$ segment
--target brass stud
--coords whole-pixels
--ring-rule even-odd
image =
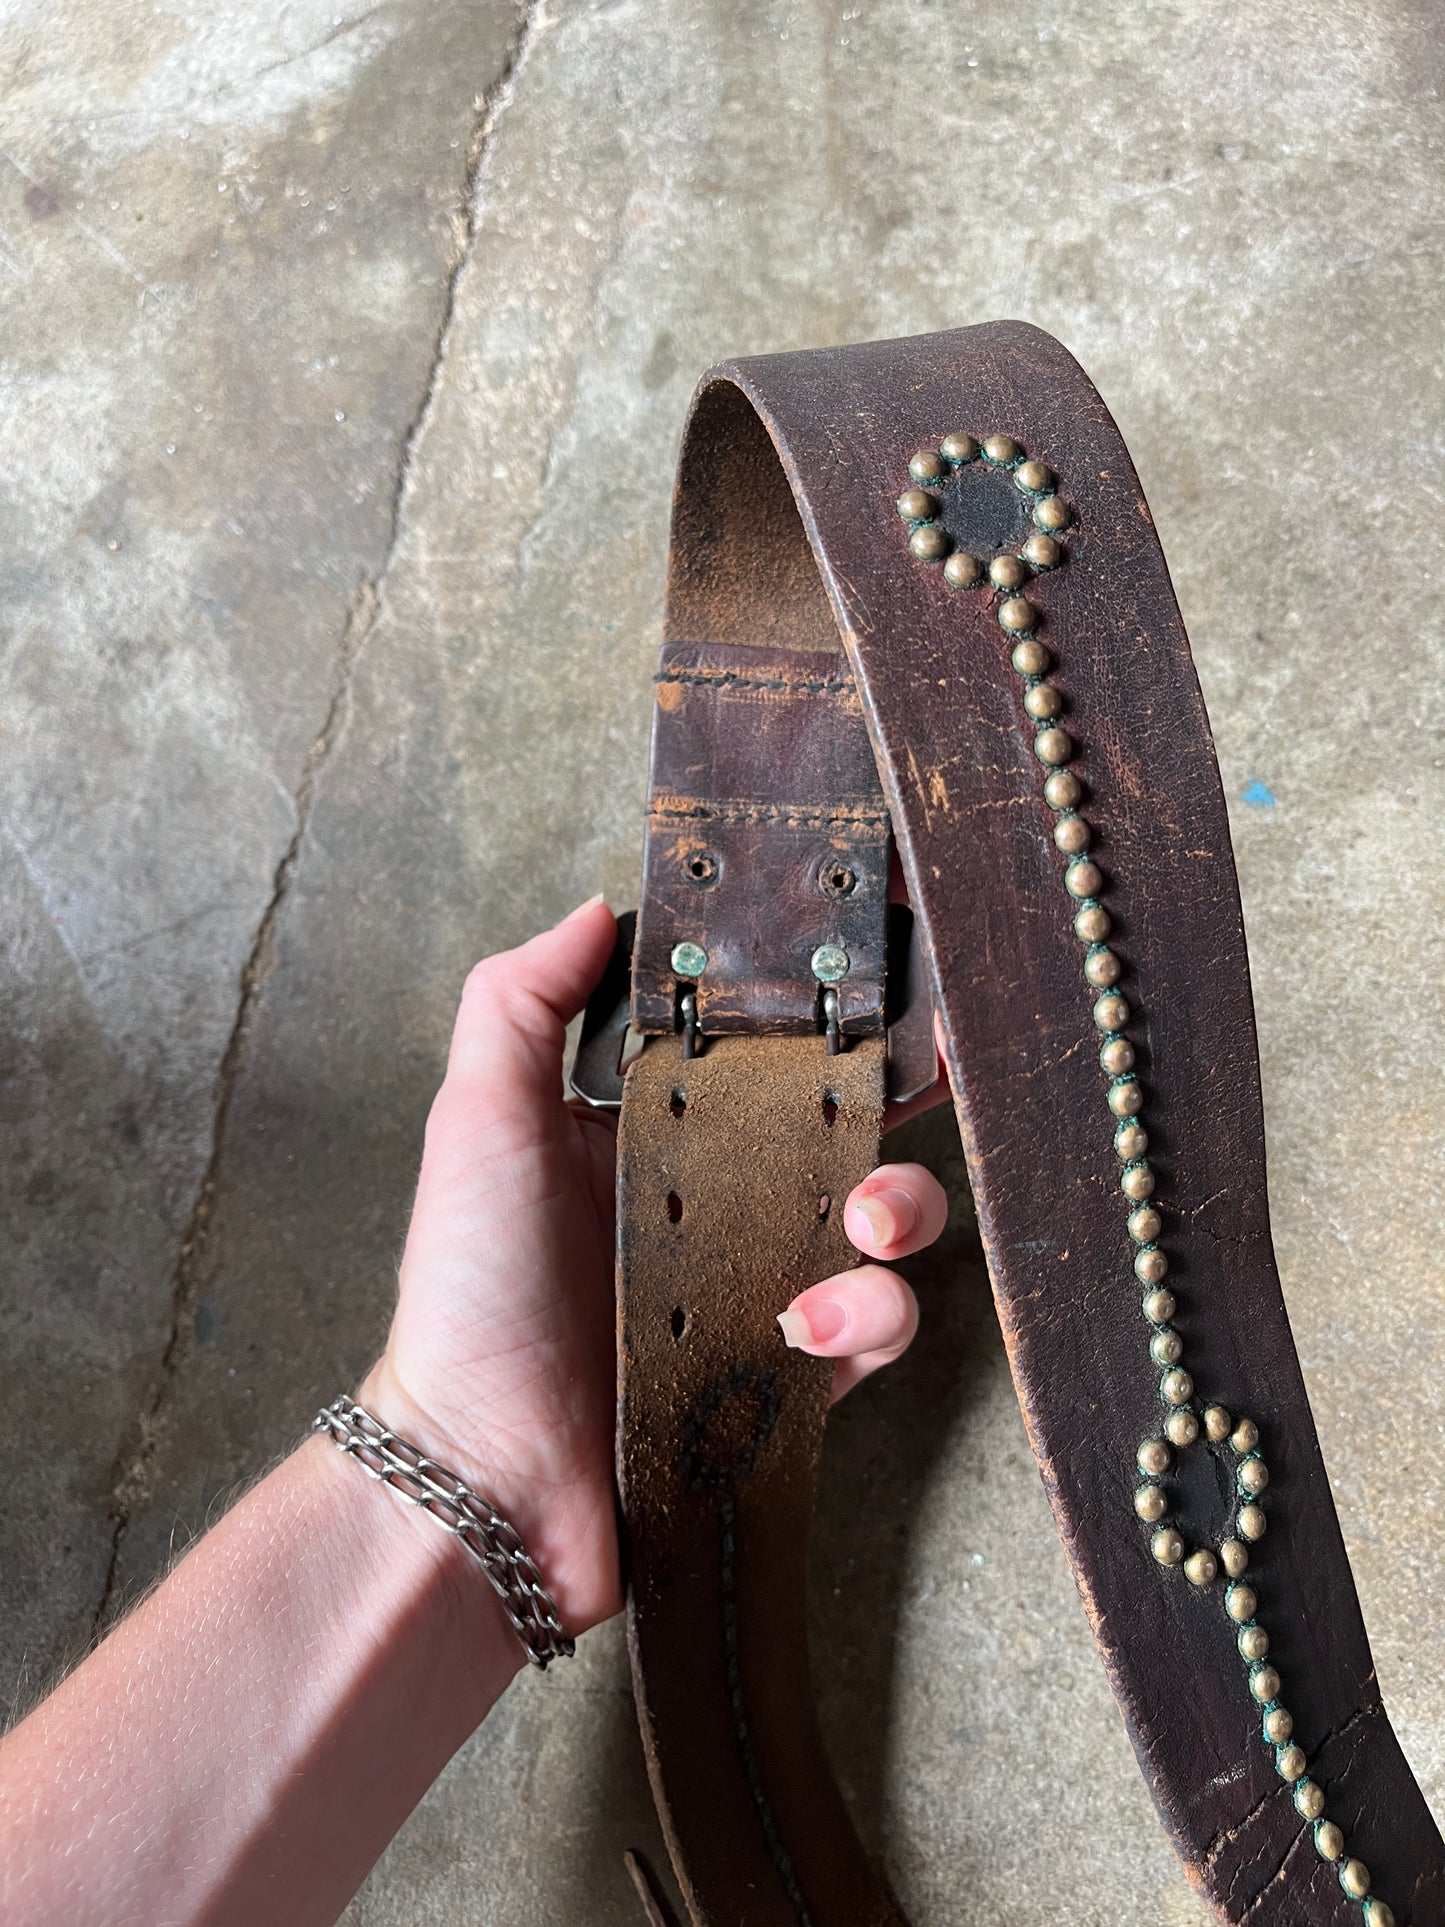
[[[1290,1739],[1293,1729],[1293,1718],[1286,1708],[1277,1706],[1266,1713],[1262,1723],[1262,1728],[1266,1740],[1275,1745],[1281,1745]]]
[[[1228,1436],[1232,1422],[1228,1413],[1222,1406],[1212,1404],[1204,1411],[1203,1420],[1206,1436],[1213,1442],[1218,1443]]]
[[[1014,596],[1004,601],[999,607],[998,618],[1000,625],[1008,632],[1018,634],[1030,631],[1038,621],[1038,612],[1026,597]]]
[[[1099,1059],[1102,1068],[1112,1076],[1122,1075],[1134,1067],[1136,1056],[1134,1047],[1128,1039],[1121,1036],[1113,1036],[1108,1038],[1100,1048]],[[1086,962],[1086,975],[1089,975]]]
[[[1266,1516],[1262,1508],[1254,1503],[1243,1507],[1238,1514],[1236,1522],[1237,1530],[1247,1541],[1256,1542],[1264,1536],[1267,1524]]]
[[[1049,533],[1056,533],[1069,525],[1071,513],[1067,505],[1055,495],[1046,496],[1035,505],[1033,513],[1034,522],[1040,530]]]
[[[1028,579],[1030,573],[1020,557],[1006,553],[995,556],[988,565],[989,578],[995,587],[1005,590],[1019,589]]]
[[[1168,1510],[1168,1498],[1160,1486],[1149,1483],[1137,1488],[1134,1497],[1134,1507],[1139,1517],[1146,1522],[1155,1523],[1164,1517]]]
[[[1276,1751],[1276,1772],[1288,1783],[1293,1783],[1303,1776],[1307,1767],[1307,1759],[1301,1748],[1297,1744],[1291,1743]]]
[[[1234,1582],[1227,1590],[1225,1598],[1226,1611],[1235,1622],[1242,1623],[1253,1619],[1258,1603],[1256,1594],[1249,1585]]]
[[[1178,1565],[1184,1556],[1185,1545],[1181,1534],[1175,1528],[1165,1527],[1154,1533],[1151,1542],[1151,1551],[1156,1561],[1165,1566]]]
[[[1079,854],[1087,849],[1091,841],[1091,831],[1087,821],[1071,812],[1060,817],[1054,826],[1053,839],[1057,848],[1065,854]]]
[[[940,452],[949,463],[960,465],[971,462],[977,458],[979,451],[978,441],[971,435],[957,431],[945,437],[940,445]]]
[[[1138,1252],[1134,1260],[1134,1272],[1141,1282],[1151,1285],[1160,1282],[1168,1271],[1168,1261],[1164,1252],[1156,1247],[1150,1247]]]
[[[1167,1323],[1173,1316],[1177,1307],[1176,1295],[1167,1288],[1157,1288],[1147,1293],[1142,1302],[1142,1310],[1146,1318],[1157,1324]]]
[[[1075,935],[1083,942],[1090,943],[1101,942],[1109,933],[1113,923],[1109,914],[1102,906],[1092,905],[1079,910],[1074,919]]]
[[[943,572],[945,580],[951,587],[962,590],[975,588],[982,582],[984,574],[982,562],[977,556],[959,551],[949,556],[945,562]]]
[[[1151,1356],[1159,1366],[1177,1366],[1183,1354],[1183,1341],[1179,1333],[1172,1329],[1157,1331],[1151,1339],[1149,1348]]]
[[[1062,556],[1062,545],[1051,536],[1040,532],[1028,537],[1022,548],[1022,553],[1026,561],[1036,570],[1046,570],[1057,566]]]
[[[1012,666],[1021,676],[1037,676],[1045,673],[1051,662],[1050,652],[1043,643],[1031,637],[1016,642],[1011,655]],[[1076,783],[1077,779],[1067,778],[1069,782]],[[1061,804],[1054,807],[1066,807]]]
[[[1267,1487],[1269,1480],[1268,1468],[1263,1460],[1257,1457],[1251,1457],[1244,1460],[1238,1469],[1237,1477],[1241,1490],[1252,1496],[1256,1496]]]
[[[810,961],[812,972],[817,980],[826,985],[835,985],[845,978],[850,968],[850,958],[845,948],[839,944],[825,943],[815,948]]]
[[[909,538],[909,548],[914,557],[922,561],[933,562],[941,560],[949,551],[950,543],[948,536],[937,524],[926,523],[914,529]]]
[[[1140,1203],[1151,1196],[1155,1188],[1156,1180],[1151,1168],[1147,1164],[1137,1163],[1128,1166],[1121,1175],[1120,1188],[1129,1199]],[[1112,1050],[1115,1043],[1124,1040],[1112,1040],[1104,1049]]]
[[[1213,1554],[1206,1550],[1200,1549],[1191,1554],[1185,1562],[1184,1569],[1187,1577],[1195,1586],[1202,1587],[1213,1583],[1217,1576],[1217,1563]]]
[[[1302,1778],[1295,1787],[1293,1795],[1294,1805],[1299,1816],[1307,1821],[1312,1822],[1320,1818],[1324,1812],[1325,1798],[1323,1789],[1311,1778]]]
[[[922,522],[930,520],[936,513],[939,505],[935,498],[922,488],[914,487],[904,491],[897,499],[896,508],[901,519],[911,522]]]
[[[1022,451],[1018,443],[1011,437],[1001,434],[994,434],[985,439],[982,445],[982,452],[989,462],[1000,465],[1010,464],[1020,456]]]
[[[683,941],[675,945],[671,953],[670,962],[673,973],[680,978],[696,979],[701,977],[708,967],[709,959],[707,951],[695,942]]]
[[[1220,1548],[1221,1563],[1227,1575],[1233,1579],[1241,1578],[1248,1565],[1248,1549],[1240,1540],[1232,1538],[1224,1541]]]
[[[1384,1902],[1376,1898],[1368,1898],[1364,1903],[1363,1915],[1365,1927],[1395,1927],[1395,1917],[1391,1908]]]
[[[1118,1157],[1128,1164],[1141,1157],[1148,1148],[1147,1131],[1136,1122],[1127,1122],[1119,1125],[1114,1138],[1114,1148]]]
[[[1102,887],[1103,882],[1102,873],[1092,859],[1082,858],[1069,863],[1064,876],[1065,885],[1070,894],[1077,899],[1086,899],[1094,897]]]
[[[1231,1435],[1230,1442],[1234,1450],[1241,1455],[1249,1454],[1257,1447],[1259,1440],[1258,1426],[1251,1420],[1242,1417],[1237,1423]]]
[[[1114,1114],[1122,1119],[1136,1116],[1143,1107],[1143,1091],[1136,1078],[1129,1077],[1112,1086],[1108,1094],[1108,1106]]]
[[[1259,1703],[1267,1704],[1277,1699],[1281,1688],[1281,1681],[1279,1673],[1272,1665],[1260,1664],[1252,1670],[1249,1683],[1251,1692]]]
[[[1188,1372],[1178,1367],[1166,1373],[1160,1383],[1160,1394],[1169,1405],[1180,1406],[1187,1404],[1193,1393],[1193,1382]]]
[[[1085,960],[1084,973],[1088,982],[1098,988],[1108,988],[1117,982],[1122,972],[1122,964],[1116,953],[1106,947],[1101,947],[1091,951]]]
[[[1062,713],[1064,706],[1063,698],[1057,687],[1042,681],[1031,686],[1025,691],[1023,702],[1026,713],[1035,720],[1048,721]]]
[[[1075,807],[1082,798],[1083,788],[1077,776],[1067,770],[1057,770],[1047,778],[1044,787],[1045,800],[1052,808],[1060,810]],[[1027,646],[1021,643],[1018,648]]]
[[[1069,761],[1074,752],[1074,744],[1067,732],[1060,727],[1054,726],[1039,732],[1035,737],[1034,752],[1038,760],[1048,765],[1060,765]]]
[[[1265,1629],[1255,1624],[1250,1624],[1242,1627],[1237,1640],[1238,1649],[1245,1659],[1252,1662],[1262,1658],[1268,1653],[1270,1645],[1269,1637]]]
[[[1138,1448],[1137,1463],[1140,1471],[1155,1478],[1170,1470],[1173,1455],[1167,1442],[1160,1438],[1150,1438],[1143,1441]]]
[[[1319,1856],[1329,1862],[1337,1862],[1343,1854],[1345,1842],[1343,1832],[1336,1823],[1322,1818],[1314,1827],[1314,1843]]]
[[[1099,1029],[1108,1032],[1116,1032],[1123,1029],[1130,1019],[1130,1008],[1125,997],[1112,991],[1097,999],[1093,1007],[1093,1020]]]
[[[1351,1898],[1362,1901],[1369,1892],[1370,1878],[1367,1867],[1358,1859],[1353,1858],[1346,1860],[1339,1874],[1340,1885]]]
[[[1015,484],[1026,493],[1041,494],[1050,489],[1053,481],[1052,473],[1044,463],[1035,459],[1028,459],[1019,464],[1014,473]]]
[[[1165,1423],[1165,1435],[1174,1446],[1183,1449],[1194,1443],[1198,1439],[1199,1431],[1197,1418],[1191,1410],[1181,1408],[1170,1413]]]
[[[916,483],[928,483],[940,481],[946,473],[946,465],[940,453],[934,449],[923,449],[914,454],[909,463],[909,472]]]
[[[1142,1245],[1154,1244],[1162,1229],[1162,1220],[1158,1211],[1153,1206],[1143,1205],[1130,1213],[1127,1223],[1130,1238]]]

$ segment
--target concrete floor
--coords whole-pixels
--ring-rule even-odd
[[[1176,574],[1231,794],[1259,1004],[1281,1265],[1389,1706],[1437,1811],[1445,1816],[1445,1479],[1435,1387],[1445,1358],[1439,1253],[1442,724],[1441,54],[1433,8],[1376,0],[1201,7],[1184,0],[870,0],[381,0],[210,0],[9,0],[0,10],[0,285],[5,303],[0,451],[0,901],[4,1151],[0,1681],[22,1701],[373,1353],[385,1325],[425,1112],[465,968],[596,889],[633,901],[672,453],[693,378],[714,357],[1024,315],[1062,336],[1093,374],[1130,440]],[[1199,1923],[1113,1710],[1027,1451],[977,1253],[951,1125],[934,1117],[910,1134],[959,1199],[948,1251],[913,1267],[927,1321],[914,1355],[837,1417],[818,1536],[816,1629],[838,1771],[916,1923]],[[619,1853],[655,1843],[617,1627],[552,1677],[523,1680],[424,1802],[347,1914],[352,1925],[638,1923]]]

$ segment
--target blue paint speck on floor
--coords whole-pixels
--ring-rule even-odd
[[[1241,791],[1241,797],[1244,802],[1257,809],[1268,809],[1276,806],[1277,800],[1274,794],[1264,782],[1255,778]]]

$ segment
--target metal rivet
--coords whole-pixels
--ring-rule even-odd
[[[1391,1908],[1384,1902],[1376,1898],[1365,1900],[1363,1914],[1365,1927],[1395,1927],[1395,1917]]]
[[[1166,1323],[1173,1317],[1177,1307],[1176,1295],[1168,1288],[1158,1288],[1148,1292],[1142,1302],[1141,1308],[1146,1318],[1155,1323],[1162,1324]]]
[[[1307,1767],[1307,1758],[1298,1745],[1292,1743],[1276,1750],[1276,1772],[1288,1783],[1293,1783],[1303,1776]]]
[[[1172,1462],[1172,1452],[1166,1441],[1157,1437],[1143,1440],[1138,1450],[1137,1461],[1140,1471],[1151,1476],[1160,1476],[1168,1470]]]
[[[1279,1745],[1289,1740],[1293,1730],[1293,1718],[1287,1709],[1281,1706],[1276,1706],[1264,1714],[1262,1726],[1265,1739],[1272,1744]]]
[[[1211,1584],[1216,1579],[1218,1570],[1216,1559],[1210,1551],[1200,1549],[1192,1553],[1185,1562],[1184,1569],[1187,1577],[1194,1585],[1202,1587]]]
[[[1102,872],[1091,859],[1081,858],[1070,862],[1066,868],[1064,878],[1066,889],[1075,899],[1087,899],[1096,896],[1103,884]],[[1119,1025],[1108,1025],[1107,1028],[1119,1028]]]
[[[1351,1898],[1362,1901],[1368,1893],[1370,1882],[1369,1872],[1364,1863],[1357,1859],[1351,1858],[1345,1862],[1339,1873],[1340,1885]]]
[[[1227,1539],[1220,1547],[1221,1562],[1227,1575],[1232,1579],[1241,1577],[1248,1565],[1248,1548],[1238,1539]]]
[[[1083,787],[1077,775],[1065,770],[1056,770],[1045,780],[1044,791],[1045,799],[1051,808],[1062,810],[1075,807],[1082,799]],[[1019,648],[1027,646],[1020,643]]]
[[[1162,1281],[1168,1270],[1168,1261],[1165,1253],[1157,1248],[1152,1247],[1140,1251],[1135,1257],[1133,1268],[1140,1282],[1151,1285]]]
[[[850,967],[850,960],[847,952],[842,946],[834,944],[824,944],[817,947],[812,954],[811,968],[814,975],[821,983],[836,984],[846,976]]]
[[[1135,1048],[1129,1040],[1120,1036],[1115,1036],[1107,1039],[1100,1049],[1099,1058],[1101,1067],[1112,1076],[1121,1075],[1134,1067],[1136,1060]],[[1092,981],[1093,975],[1086,965],[1086,974]]]
[[[1092,832],[1086,820],[1072,812],[1061,816],[1054,826],[1053,839],[1057,848],[1062,852],[1069,855],[1080,854],[1088,848],[1092,839]]]
[[[706,886],[717,880],[720,866],[716,857],[710,850],[694,850],[683,859],[683,867],[688,880],[700,886]]]
[[[1153,1556],[1160,1564],[1168,1566],[1176,1565],[1183,1559],[1185,1548],[1182,1535],[1173,1527],[1166,1527],[1155,1533],[1151,1541],[1151,1549]]]
[[[1089,983],[1098,988],[1108,988],[1117,982],[1122,972],[1122,964],[1117,954],[1108,948],[1102,946],[1091,951],[1085,960],[1084,975]],[[1119,1068],[1128,1068],[1127,1064]]]
[[[689,979],[698,979],[706,970],[709,963],[708,952],[701,946],[691,941],[683,941],[674,946],[671,955],[671,968],[677,976]]]
[[[1239,1623],[1253,1619],[1258,1604],[1257,1597],[1252,1588],[1247,1585],[1235,1583],[1228,1588],[1225,1598],[1226,1611],[1232,1619]]]
[[[1127,1228],[1132,1241],[1142,1245],[1152,1244],[1156,1241],[1162,1229],[1162,1220],[1158,1211],[1153,1206],[1144,1205],[1131,1212],[1127,1221]]]
[[[1251,1420],[1243,1417],[1234,1428],[1230,1441],[1235,1451],[1242,1455],[1250,1453],[1257,1447],[1259,1440],[1258,1426]]]
[[[1261,1704],[1267,1704],[1277,1699],[1281,1688],[1281,1681],[1279,1673],[1272,1665],[1258,1664],[1252,1669],[1249,1682],[1251,1693]]]
[[[1143,1091],[1136,1078],[1129,1077],[1112,1086],[1108,1094],[1108,1106],[1119,1118],[1129,1118],[1137,1115],[1143,1106]]]
[[[1134,1507],[1139,1517],[1150,1524],[1162,1519],[1168,1510],[1168,1498],[1160,1486],[1150,1483],[1138,1487],[1134,1496]]]
[[[1232,1422],[1228,1413],[1222,1406],[1213,1403],[1204,1411],[1203,1420],[1206,1436],[1213,1442],[1218,1443],[1228,1436]]]
[[[981,559],[971,553],[957,552],[948,557],[943,570],[945,581],[952,587],[959,589],[970,589],[979,585],[985,576]]]
[[[1051,488],[1053,480],[1052,473],[1044,463],[1035,459],[1022,461],[1014,472],[1015,483],[1021,490],[1040,495]]]
[[[936,499],[922,488],[915,487],[905,490],[897,499],[896,508],[901,519],[910,522],[927,522],[937,513],[939,505]]]
[[[1337,1824],[1326,1819],[1321,1819],[1314,1828],[1314,1844],[1320,1857],[1330,1862],[1338,1862],[1344,1851],[1344,1834]]]
[[[1004,601],[999,607],[998,618],[1000,625],[1008,632],[1018,634],[1030,631],[1038,620],[1038,611],[1025,597],[1013,596]]]
[[[912,554],[918,559],[929,562],[941,560],[948,552],[951,545],[945,532],[937,524],[927,523],[914,529],[909,538],[909,547]]]
[[[1134,1122],[1127,1122],[1120,1125],[1115,1133],[1114,1146],[1117,1156],[1126,1163],[1131,1163],[1144,1155],[1148,1147],[1147,1133],[1142,1126]]]
[[[1251,1662],[1262,1658],[1268,1653],[1270,1645],[1269,1637],[1264,1628],[1254,1623],[1242,1627],[1238,1635],[1237,1644],[1242,1657]]]
[[[1165,1424],[1165,1434],[1172,1444],[1182,1449],[1197,1441],[1199,1431],[1197,1418],[1191,1410],[1179,1409],[1169,1414]]]
[[[1166,1373],[1160,1383],[1160,1394],[1169,1405],[1180,1406],[1187,1404],[1193,1393],[1193,1382],[1189,1373],[1177,1368]]]
[[[909,462],[909,472],[915,482],[928,483],[941,480],[946,472],[945,462],[937,450],[926,449],[916,452]]]
[[[1039,761],[1049,765],[1059,765],[1067,762],[1074,753],[1074,742],[1064,729],[1054,726],[1039,732],[1034,740],[1034,752]]]
[[[1011,653],[1011,662],[1015,671],[1022,676],[1038,676],[1044,674],[1050,665],[1051,660],[1050,653],[1043,643],[1031,637],[1018,641]]]
[[[1006,553],[994,557],[989,564],[988,573],[993,586],[1006,590],[1018,589],[1028,578],[1029,570],[1019,557]]]
[[[1090,944],[1102,941],[1109,933],[1112,927],[1112,921],[1107,911],[1097,904],[1080,909],[1074,920],[1075,935],[1082,941]]]
[[[940,445],[940,453],[952,464],[964,464],[975,460],[979,452],[979,444],[973,436],[962,432],[955,432],[944,438]]]
[[[1157,1332],[1151,1339],[1149,1349],[1154,1362],[1161,1366],[1177,1365],[1183,1354],[1183,1341],[1179,1333],[1170,1328]]]
[[[1057,497],[1052,495],[1043,497],[1034,507],[1033,518],[1039,529],[1047,533],[1054,533],[1066,527],[1071,519],[1069,507]]]
[[[1044,570],[1057,566],[1063,553],[1061,546],[1051,535],[1037,533],[1028,537],[1022,548],[1023,557],[1035,570]]]
[[[1255,1543],[1264,1536],[1267,1524],[1266,1515],[1261,1507],[1255,1504],[1243,1506],[1237,1517],[1236,1524],[1238,1530],[1244,1538]]]
[[[828,859],[823,863],[818,874],[819,887],[826,896],[833,899],[841,899],[850,896],[856,888],[857,876],[853,869],[836,859]]]
[[[1099,1029],[1108,1032],[1115,1032],[1124,1028],[1130,1017],[1130,1008],[1126,999],[1117,992],[1112,991],[1097,999],[1093,1008],[1093,1019]]]
[[[1238,1482],[1241,1490],[1251,1496],[1256,1496],[1265,1489],[1269,1481],[1268,1469],[1263,1460],[1257,1457],[1251,1457],[1244,1460],[1237,1471]]]
[[[1156,1184],[1154,1173],[1147,1164],[1135,1162],[1128,1165],[1121,1175],[1120,1188],[1130,1200],[1140,1202],[1152,1195]],[[1113,1048],[1113,1040],[1105,1049]]]
[[[992,463],[1000,465],[1012,463],[1021,455],[1022,451],[1018,443],[1011,437],[1001,434],[994,434],[985,439],[982,446],[983,455]]]
[[[1293,1797],[1295,1807],[1300,1817],[1308,1821],[1317,1820],[1323,1814],[1325,1799],[1323,1789],[1311,1779],[1303,1778],[1295,1787]]]
[[[1048,721],[1062,713],[1064,706],[1062,694],[1052,685],[1047,682],[1038,682],[1025,691],[1022,703],[1027,714],[1036,721]]]

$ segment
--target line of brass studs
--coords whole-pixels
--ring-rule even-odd
[[[1163,1282],[1170,1266],[1159,1241],[1164,1229],[1142,1115],[1146,1104],[1127,1027],[1136,1014],[1117,988],[1125,961],[1108,942],[1113,922],[1102,901],[1108,881],[1091,854],[1093,828],[1079,812],[1085,786],[1071,767],[1079,747],[1059,719],[1067,708],[1062,693],[1048,678],[1054,657],[1038,635],[1043,615],[1024,592],[1032,579],[1064,563],[1062,535],[1074,513],[1057,493],[1054,472],[1009,436],[954,433],[914,455],[908,466],[912,482],[895,503],[915,559],[940,564],[948,587],[997,594],[996,619],[1012,643],[1010,662],[1023,684],[1023,710],[1034,727],[1033,753],[1045,770],[1044,799],[1055,815],[1052,839],[1066,861],[1062,880],[1074,908],[1073,928],[1084,950],[1083,977],[1090,988],[1120,1178],[1133,1271],[1145,1289],[1141,1309],[1150,1328],[1149,1355],[1160,1373],[1161,1429],[1138,1446],[1134,1511],[1150,1532],[1150,1552],[1161,1568],[1180,1567],[1191,1585],[1203,1589],[1224,1578],[1223,1598],[1276,1772],[1293,1790],[1294,1805],[1321,1858],[1337,1866],[1340,1888],[1362,1907],[1364,1927],[1395,1927],[1392,1909],[1370,1893],[1370,1874],[1361,1861],[1346,1856],[1343,1830],[1326,1816],[1324,1790],[1308,1776],[1306,1755],[1293,1738],[1293,1717],[1281,1701],[1282,1677],[1268,1661],[1270,1637],[1257,1618],[1257,1592],[1242,1579],[1268,1523],[1260,1498],[1270,1481],[1255,1422],[1196,1399],[1194,1381],[1183,1365],[1184,1341],[1174,1325],[1176,1294]],[[942,504],[930,488],[977,460],[1008,471],[1031,502],[1034,530],[1016,552],[985,559],[956,550],[940,521]],[[1200,1435],[1233,1466],[1234,1505],[1230,1525],[1217,1548],[1190,1547],[1170,1517],[1171,1501],[1162,1480]]]

